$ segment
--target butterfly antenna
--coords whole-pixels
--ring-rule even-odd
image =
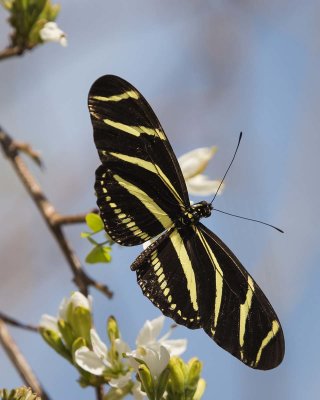
[[[238,150],[242,137],[242,132],[240,132],[240,133],[236,149],[235,150],[234,154],[230,163],[222,179],[214,196],[210,204],[212,204],[216,197],[229,170],[234,160]]]
[[[214,212],[215,211],[228,215],[239,218],[255,222],[268,226],[275,229],[280,232],[283,233],[284,233],[284,231],[277,227],[268,223],[258,220],[241,216],[230,213],[214,208]]]

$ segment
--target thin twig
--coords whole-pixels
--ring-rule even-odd
[[[7,324],[20,328],[31,331],[36,332],[38,332],[38,327],[34,325],[24,323],[17,320],[11,317],[0,311],[0,319],[7,323]]]
[[[24,50],[19,47],[15,46],[17,47],[8,47],[1,51],[0,52],[0,60],[2,60],[15,56],[21,56],[24,52]]]
[[[38,208],[46,223],[49,229],[57,241],[58,244],[69,264],[74,276],[73,280],[81,292],[85,295],[87,295],[89,286],[93,286],[110,298],[111,298],[113,294],[107,286],[96,281],[86,274],[84,271],[80,261],[67,240],[64,234],[61,220],[65,220],[69,217],[63,217],[57,212],[52,204],[43,193],[41,188],[22,159],[19,155],[19,150],[16,145],[14,140],[0,128],[0,143],[5,154],[11,162],[17,174],[23,183],[28,192]]]
[[[34,161],[35,161],[38,166],[42,168],[43,166],[43,162],[41,158],[40,152],[36,151],[27,143],[23,142],[15,141],[16,148],[20,151],[25,153],[26,154]]]
[[[96,399],[99,400],[103,400],[104,396],[104,390],[103,385],[101,385],[95,388],[96,395]]]
[[[42,400],[49,400],[49,397],[34,374],[31,368],[24,357],[14,340],[10,334],[9,330],[8,330],[4,321],[0,319],[0,341],[4,349],[19,373],[21,377],[27,386],[31,387],[34,392],[41,396]]]
[[[79,214],[77,215],[56,215],[54,219],[54,223],[60,225],[64,225],[80,223],[84,223],[86,220],[86,215],[88,214]],[[97,209],[94,209],[89,212],[93,213],[97,213]]]

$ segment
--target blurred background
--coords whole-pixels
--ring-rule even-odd
[[[320,391],[319,344],[319,224],[320,74],[320,4],[318,0],[300,1],[206,0],[200,1],[90,1],[61,0],[62,9],[57,21],[68,36],[68,48],[52,43],[42,46],[20,58],[16,57],[0,63],[0,125],[15,138],[28,142],[42,153],[45,165],[43,172],[30,165],[45,193],[61,213],[70,214],[86,212],[95,207],[94,172],[99,163],[92,137],[92,130],[86,104],[88,90],[95,79],[104,74],[116,74],[126,79],[139,89],[154,108],[178,156],[196,147],[215,145],[220,149],[206,172],[213,178],[222,177],[232,156],[240,130],[245,134],[235,162],[227,178],[225,192],[214,201],[217,208],[275,224],[285,230],[285,235],[264,226],[215,213],[205,222],[235,253],[261,286],[277,312],[285,333],[286,353],[283,363],[275,370],[264,372],[251,370],[214,344],[203,331],[190,331],[182,327],[175,330],[175,338],[188,338],[188,348],[184,360],[196,355],[204,362],[203,375],[208,382],[204,399],[318,399]],[[22,321],[37,323],[43,313],[56,314],[60,300],[74,289],[69,268],[33,203],[19,181],[8,161],[0,156],[0,309]],[[113,263],[86,267],[88,272],[108,285],[116,293],[112,302],[93,290],[95,321],[100,334],[104,339],[106,318],[112,314],[117,317],[124,338],[134,347],[136,335],[146,319],[157,317],[160,313],[142,294],[129,267],[142,248],[113,248]],[[53,351],[37,335],[9,328],[52,398],[94,399],[93,389],[82,390],[76,382],[77,372]],[[0,348],[0,387],[15,387],[23,383]],[[66,227],[69,240],[83,262],[90,245],[79,236],[85,226]],[[8,44],[9,27],[6,23],[7,13],[0,9],[0,49]]]

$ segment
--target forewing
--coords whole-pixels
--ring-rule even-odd
[[[159,234],[173,224],[173,220],[190,204],[183,176],[176,158],[164,132],[157,118],[149,105],[142,95],[130,84],[119,77],[108,75],[98,79],[91,88],[89,94],[88,104],[94,131],[94,139],[102,164],[97,170],[95,188],[97,195],[97,203],[107,231],[114,240],[124,245],[133,245],[141,243]]]
[[[199,299],[199,306],[203,327],[208,335],[214,339],[216,343],[250,367],[265,370],[275,368],[283,359],[285,346],[283,332],[277,316],[267,298],[257,284],[235,256],[220,239],[202,224],[198,224],[193,228],[195,232],[193,250],[197,256],[199,264],[203,268],[197,275],[199,292],[203,295]]]

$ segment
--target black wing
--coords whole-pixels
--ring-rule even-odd
[[[136,267],[138,282],[144,294],[166,315],[172,318],[178,323],[191,328],[203,328],[209,336],[215,340],[217,344],[247,365],[253,368],[265,370],[276,367],[282,361],[284,354],[284,338],[280,323],[272,307],[264,294],[236,257],[222,242],[216,235],[199,223],[199,224],[174,231],[157,246],[155,250],[147,257],[142,253]]]
[[[176,158],[164,132],[157,118],[149,105],[142,95],[130,84],[119,77],[108,75],[100,78],[94,83],[89,92],[88,104],[94,131],[94,139],[102,164],[97,170],[95,188],[97,195],[97,202],[106,230],[115,241],[124,245],[134,245],[142,243],[160,233],[172,225],[175,218],[189,206],[189,199],[183,176]]]
[[[183,231],[172,228],[161,236],[144,251],[138,257],[130,267],[137,272],[137,280],[142,290],[143,294],[149,298],[162,312],[166,316],[170,317],[176,322],[189,328],[194,329],[202,327],[201,314],[200,315],[196,271],[197,267],[194,263],[195,260],[190,256],[190,252],[188,248],[190,244],[190,235],[194,236],[192,229],[186,227]]]

